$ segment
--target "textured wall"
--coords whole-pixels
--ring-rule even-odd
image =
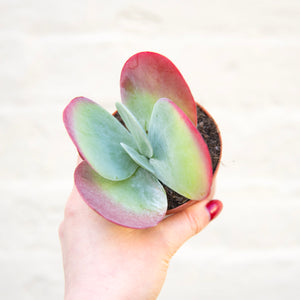
[[[300,151],[300,4],[299,0],[167,1],[107,1],[101,0],[76,1],[0,0],[0,155],[1,159],[0,176],[0,299],[61,299],[63,294],[63,278],[57,228],[62,217],[64,204],[71,187],[76,153],[64,129],[61,118],[62,109],[73,97],[83,95],[100,103],[112,112],[114,102],[119,101],[119,74],[124,61],[135,52],[146,50],[157,51],[169,57],[182,71],[196,99],[205,106],[218,122],[222,132],[224,151],[219,175],[216,197],[224,201],[224,212],[204,232],[187,243],[174,257],[166,283],[159,299],[204,299],[213,300],[234,299],[253,300],[300,298],[300,187],[299,183]]]

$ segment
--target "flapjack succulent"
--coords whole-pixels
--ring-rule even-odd
[[[83,97],[74,98],[64,111],[64,123],[69,134],[83,160],[75,170],[75,184],[84,201],[97,212],[108,220],[127,227],[138,228],[145,228],[154,226],[166,216],[168,200],[162,183],[179,194],[192,200],[200,200],[205,198],[210,192],[213,174],[210,154],[206,143],[196,127],[197,118],[196,105],[190,90],[182,76],[173,63],[164,56],[151,52],[141,52],[131,57],[125,64],[121,73],[121,93],[122,103],[117,103],[116,108],[126,126],[122,125],[116,118],[95,102]]]

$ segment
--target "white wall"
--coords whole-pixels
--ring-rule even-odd
[[[219,124],[222,133],[224,152],[219,174],[216,197],[224,201],[224,212],[205,231],[187,243],[174,257],[166,283],[159,299],[217,300],[222,299],[300,299],[300,184],[300,136],[299,132],[300,114],[300,2],[296,0],[168,1],[120,1],[76,1],[0,0],[0,155],[1,159],[0,176],[0,299],[61,299],[63,294],[63,278],[57,228],[62,217],[65,200],[71,188],[76,152],[64,129],[61,116],[63,108],[73,97],[83,95],[100,103],[112,112],[114,103],[119,100],[119,76],[122,65],[130,55],[143,50],[156,51],[169,57],[183,73],[197,101],[204,105]]]

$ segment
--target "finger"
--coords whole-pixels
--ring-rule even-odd
[[[79,154],[77,160],[77,165],[79,165],[83,160]]]
[[[221,211],[223,206],[221,201],[217,200],[212,200],[208,201],[198,201],[194,204],[188,207],[182,211],[170,216],[161,222],[159,225],[174,253],[186,240],[199,233],[202,229],[206,227],[210,221],[216,217]]]
[[[90,210],[84,202],[75,185],[76,184],[74,184],[71,192],[68,198],[66,205],[66,209],[67,211],[71,208],[78,209]],[[80,156],[81,155],[78,155],[76,165],[77,166],[83,161]]]
[[[73,186],[73,188],[69,196],[65,206],[64,215],[65,219],[68,218],[78,216],[76,217],[85,215],[90,214],[93,212],[87,205],[83,200],[75,186]]]

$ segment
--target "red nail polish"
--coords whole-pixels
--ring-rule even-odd
[[[217,200],[211,200],[211,201],[207,203],[206,207],[210,215],[210,221],[217,217],[221,211],[223,207],[223,205],[221,201]]]

